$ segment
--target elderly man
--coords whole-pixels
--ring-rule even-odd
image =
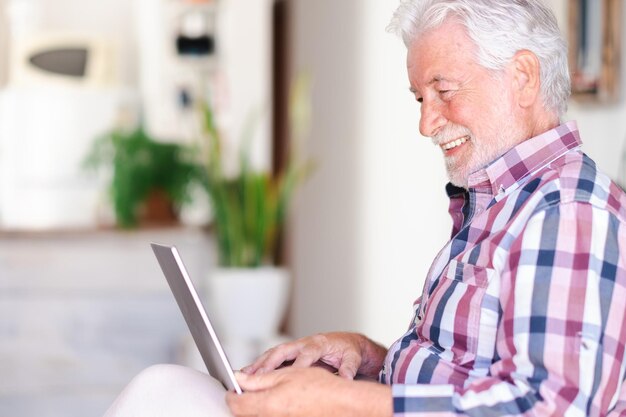
[[[407,64],[410,87],[421,109],[420,133],[430,138],[443,153],[450,181],[447,190],[453,224],[452,237],[433,262],[409,330],[388,349],[358,334],[336,333],[317,335],[281,345],[269,351],[237,376],[245,394],[227,393],[229,411],[236,416],[429,415],[436,412],[451,415],[580,415],[601,416],[622,411],[625,405],[618,400],[625,371],[626,317],[626,196],[582,151],[576,123],[560,123],[569,93],[566,49],[552,12],[538,0],[411,0],[401,3],[390,26],[401,35],[408,49]],[[151,373],[195,379],[188,386],[202,387],[204,377],[186,375],[180,368]],[[335,367],[339,376],[312,365],[320,361]],[[199,393],[195,406],[199,413],[214,405],[204,404]],[[294,361],[291,367],[277,369],[284,361]],[[115,410],[124,410],[123,398]]]

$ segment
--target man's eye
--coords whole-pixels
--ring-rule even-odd
[[[452,90],[439,90],[439,95],[444,98],[451,96],[452,92]]]

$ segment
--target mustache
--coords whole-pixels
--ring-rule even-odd
[[[431,139],[434,145],[440,146],[441,145],[462,137],[467,136],[471,139],[473,138],[473,134],[467,127],[460,125],[447,125],[435,134]]]

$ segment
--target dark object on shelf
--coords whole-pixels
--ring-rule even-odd
[[[176,47],[179,55],[186,55],[199,56],[212,55],[215,51],[215,39],[211,36],[205,35],[197,37],[190,37],[179,35],[176,40]]]

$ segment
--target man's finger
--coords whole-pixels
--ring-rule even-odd
[[[346,353],[343,357],[340,365],[338,371],[339,376],[349,379],[354,379],[355,375],[356,375],[361,364],[362,359],[361,356],[354,353]]]
[[[242,369],[242,372],[247,374],[264,373],[274,370],[281,366],[284,362],[294,360],[298,355],[302,346],[297,343],[287,343],[289,344],[280,345],[271,349],[266,352],[252,364]]]
[[[262,374],[248,374],[241,372],[236,372],[235,376],[242,390],[249,392],[264,390],[275,386],[281,377],[281,373],[279,371],[275,372]]]
[[[339,367],[338,371],[338,375],[341,377],[348,379],[354,379],[354,378],[356,374],[356,370],[353,366],[348,366],[344,363]]]
[[[319,360],[319,354],[312,354],[308,353],[310,354],[300,354],[295,360],[291,366],[295,368],[306,368],[311,367],[311,365]]]

